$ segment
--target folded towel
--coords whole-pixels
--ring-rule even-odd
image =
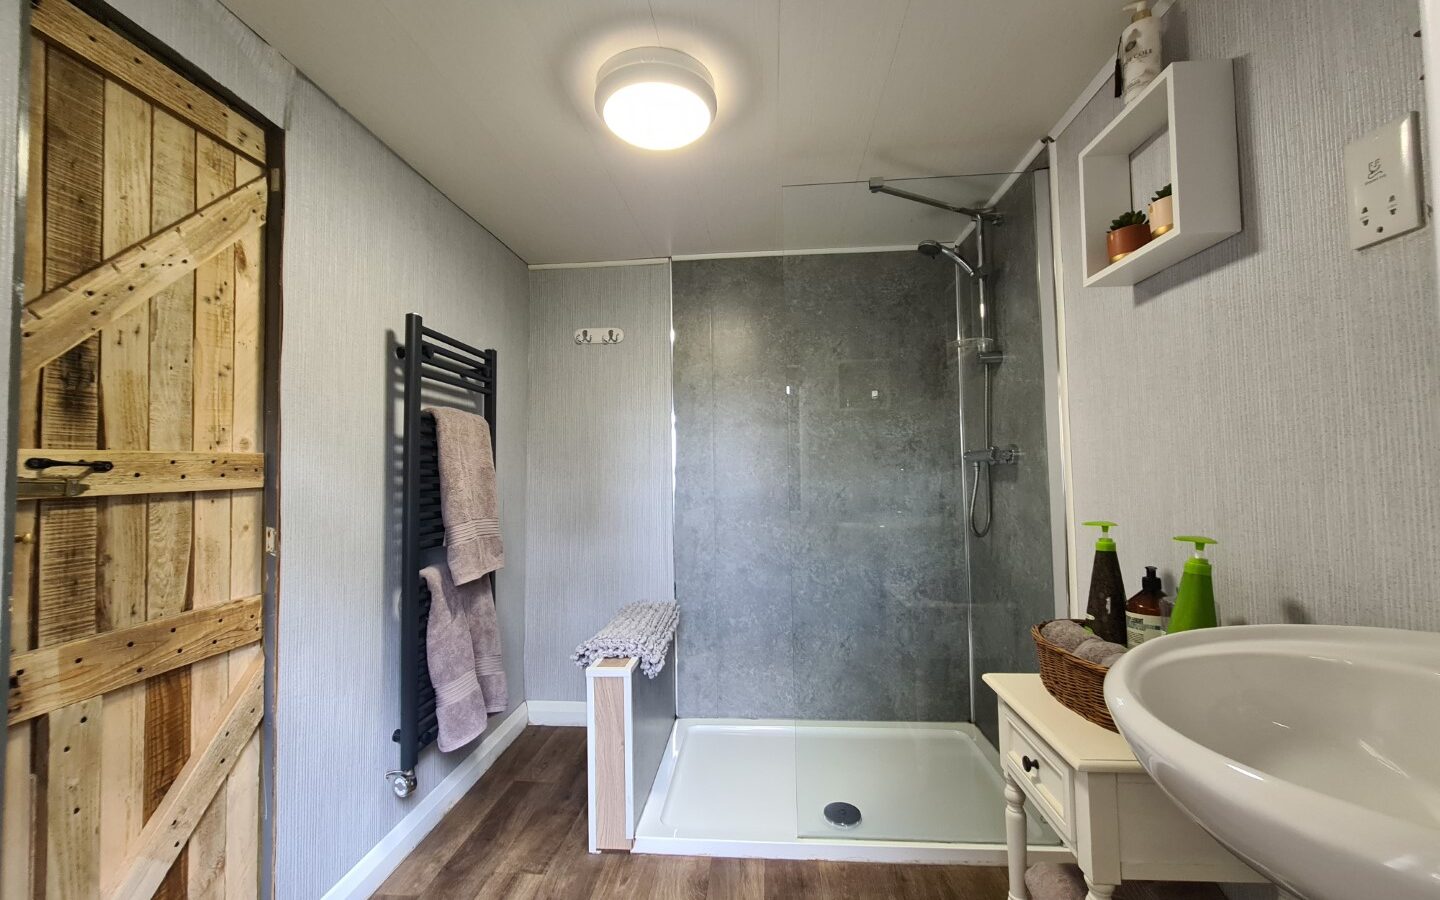
[[[587,667],[598,659],[636,657],[640,659],[641,670],[650,678],[656,677],[664,668],[667,653],[678,624],[678,605],[673,602],[660,603],[631,603],[623,607],[608,624],[592,637],[577,646],[572,658],[580,667]]]
[[[467,584],[505,565],[498,518],[498,495],[489,425],[483,417],[462,410],[439,407],[424,410],[436,421],[442,513],[448,562],[455,585]]]
[[[1108,667],[1122,655],[1126,652],[1126,647],[1092,636],[1071,651],[1077,658]]]
[[[486,729],[489,713],[505,711],[509,701],[490,577],[456,586],[445,565],[423,567],[420,573],[430,590],[431,602],[426,635],[427,662],[436,697],[436,714],[439,727],[437,743],[441,751],[453,750],[472,741]]]
[[[1082,871],[1074,864],[1050,863],[1036,863],[1025,872],[1025,883],[1032,900],[1083,900],[1088,894]],[[1119,886],[1114,893],[1114,900],[1224,900],[1224,894],[1216,885],[1207,883],[1134,881],[1130,880]]]
[[[1029,867],[1025,874],[1024,881],[1032,900],[1084,900],[1088,890],[1082,872],[1075,865],[1056,863],[1038,863]]]
[[[1070,620],[1060,619],[1047,623],[1041,630],[1041,635],[1047,640],[1063,649],[1072,650],[1085,640],[1093,636],[1080,625]]]
[[[1076,865],[1065,863],[1038,863],[1029,867],[1025,875],[1025,883],[1032,900],[1084,900],[1088,892],[1083,873]],[[1214,883],[1134,881],[1128,880],[1114,891],[1114,900],[1225,900],[1225,894]]]

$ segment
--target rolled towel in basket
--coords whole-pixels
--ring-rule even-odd
[[[641,671],[650,678],[655,678],[664,667],[667,654],[678,624],[678,603],[631,603],[623,607],[609,623],[592,637],[577,646],[572,658],[581,667],[587,667],[598,659],[634,657],[639,658]]]
[[[1111,642],[1103,640],[1092,635],[1071,651],[1073,655],[1080,659],[1106,667],[1110,666],[1115,662],[1126,652],[1127,648]]]
[[[1048,623],[1040,629],[1042,637],[1065,650],[1073,650],[1083,642],[1094,636],[1080,625],[1070,620],[1064,619],[1058,619]]]

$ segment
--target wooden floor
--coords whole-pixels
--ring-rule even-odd
[[[530,726],[374,895],[383,898],[566,898],[614,898],[666,900],[725,900],[819,898],[953,898],[957,900],[997,900],[1006,896],[1005,871],[1000,868],[745,860],[615,854],[592,855],[587,852],[585,729]]]

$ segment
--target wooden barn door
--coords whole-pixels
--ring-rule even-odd
[[[262,595],[264,508],[262,236],[268,197],[264,130],[139,47],[62,0],[33,3],[30,55],[30,138],[21,354],[11,658],[0,891],[4,898],[251,897],[259,893],[260,754],[257,727],[263,710]]]

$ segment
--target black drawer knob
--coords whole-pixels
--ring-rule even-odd
[[[1024,771],[1028,772],[1033,771],[1038,771],[1040,765],[1039,761],[1022,755],[1022,764]]]

